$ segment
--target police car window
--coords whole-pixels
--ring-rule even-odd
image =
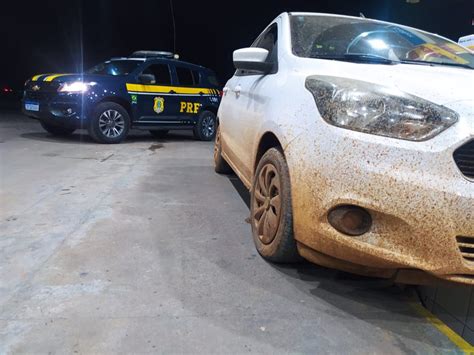
[[[86,72],[90,74],[106,75],[119,76],[123,75],[127,75],[137,68],[142,62],[134,60],[113,60],[98,64]]]
[[[200,84],[201,80],[200,72],[195,70],[192,71],[194,82],[194,83],[196,86]]]
[[[207,76],[207,78],[210,84],[216,86],[220,86],[220,84],[215,74],[211,74]]]
[[[165,64],[153,64],[149,66],[141,73],[145,74],[149,74],[154,75],[155,79],[155,84],[160,85],[171,85],[171,78],[169,68],[169,66]]]
[[[195,84],[192,71],[189,69],[181,67],[176,67],[176,71],[178,79],[179,84],[185,86],[194,86]]]

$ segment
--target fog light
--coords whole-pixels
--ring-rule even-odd
[[[328,220],[331,225],[338,231],[345,234],[352,236],[358,236],[368,232],[372,225],[372,220],[371,216],[368,211],[360,207],[349,205],[345,205],[343,206],[339,206],[331,210],[328,214]]]

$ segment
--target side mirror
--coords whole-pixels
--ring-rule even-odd
[[[138,80],[143,84],[154,84],[156,83],[156,79],[154,75],[152,74],[141,74],[138,76]]]
[[[235,50],[233,53],[233,59],[234,65],[236,69],[245,70],[256,71],[265,74],[269,73],[273,68],[273,63],[268,62],[266,61],[269,54],[268,50],[261,48],[253,47]]]

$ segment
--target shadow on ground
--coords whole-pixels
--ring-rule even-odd
[[[305,261],[295,264],[268,264],[280,273],[283,279],[289,282],[302,293],[309,295],[319,303],[322,301],[331,306],[332,310],[327,308],[325,312],[339,318],[350,315],[355,318],[373,324],[391,333],[417,340],[417,335],[412,334],[410,329],[399,326],[399,321],[413,323],[422,326],[426,324],[426,320],[416,315],[407,303],[419,301],[414,287],[398,285],[393,285],[390,280],[371,278],[348,273],[319,266]],[[229,180],[247,207],[250,208],[250,193],[238,177],[234,175],[228,175]],[[275,292],[278,293],[278,288],[274,288]]]
[[[53,143],[64,143],[69,144],[73,143],[88,144],[99,144],[92,139],[88,134],[84,132],[75,133],[71,135],[62,137],[58,136],[54,136],[46,132],[32,132],[30,133],[25,133],[20,135],[22,138]],[[170,132],[165,138],[156,138],[145,132],[133,132],[122,142],[119,144],[132,144],[142,142],[158,142],[162,143],[175,142],[182,142],[195,140],[192,134],[187,134],[187,132],[181,131]]]

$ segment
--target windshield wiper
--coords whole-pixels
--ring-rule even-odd
[[[397,62],[380,56],[368,54],[358,54],[347,53],[343,54],[329,54],[315,55],[310,58],[324,59],[344,61],[361,63],[386,64],[396,64]]]
[[[399,63],[406,64],[411,64],[428,65],[433,66],[438,65],[442,65],[459,67],[471,69],[474,69],[474,68],[467,64],[458,63],[440,62],[436,62],[426,61],[414,60],[404,59],[399,61]]]

